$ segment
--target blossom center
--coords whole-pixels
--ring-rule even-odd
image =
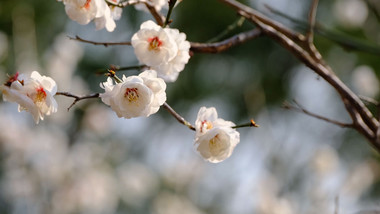
[[[92,0],[86,0],[85,4],[82,6],[82,8],[89,9],[90,5],[90,4]]]
[[[139,98],[138,89],[136,88],[127,88],[125,92],[124,96],[129,102],[133,102],[135,101]]]
[[[162,47],[163,42],[156,36],[157,37],[150,38],[148,39],[149,45],[148,49],[150,50],[148,51],[153,51],[151,50],[158,51],[160,47],[161,45]]]
[[[47,94],[46,94],[45,90],[41,87],[39,87],[38,89],[37,87],[36,93],[33,100],[35,104],[36,103],[41,103],[45,101],[46,99]]]
[[[200,131],[203,132],[204,131],[203,128],[207,128],[206,129],[205,131],[210,129],[214,127],[213,126],[211,122],[206,120],[205,120],[201,122],[201,126]]]
[[[211,154],[216,155],[220,153],[223,149],[221,144],[219,143],[220,139],[219,140],[219,136],[218,134],[214,136],[209,142],[209,149],[211,153]]]

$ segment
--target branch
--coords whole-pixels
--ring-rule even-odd
[[[316,16],[318,4],[319,0],[313,0],[311,6],[309,13],[308,22],[309,20],[309,27],[308,31],[306,35],[307,41],[308,39],[309,44],[313,44],[314,34],[314,29],[316,21]]]
[[[380,13],[376,10],[376,6],[368,0],[365,0],[365,3],[366,1],[368,7],[375,16],[378,22],[380,23]]]
[[[112,70],[116,72],[119,71],[136,70],[141,70],[145,68],[149,68],[149,66],[143,65],[130,66],[122,67],[115,65],[110,65],[110,68],[108,69],[101,69],[97,70],[96,74],[105,74],[109,73],[109,70]]]
[[[326,117],[318,115],[309,111],[304,108],[294,100],[292,101],[297,105],[295,106],[294,106],[285,101],[283,104],[283,108],[300,112],[305,113],[305,114],[318,119],[321,120],[328,122],[341,127],[344,128],[353,128],[353,124],[351,124],[345,123],[330,119]]]
[[[231,24],[224,30],[219,34],[213,38],[208,40],[207,43],[211,43],[216,42],[220,40],[232,31],[238,27],[241,27],[243,24],[245,20],[245,18],[243,17],[239,17],[235,22]]]
[[[178,0],[168,0],[169,7],[166,18],[165,17],[165,21],[162,26],[164,28],[169,25],[172,21],[170,18],[170,17],[172,13],[172,11],[177,1]]]
[[[131,42],[97,42],[83,39],[80,37],[76,35],[74,39],[74,37],[67,36],[70,38],[68,39],[75,40],[80,42],[89,43],[95,45],[102,45],[106,47],[113,45],[131,45]]]
[[[78,101],[86,99],[97,98],[99,97],[99,93],[91,94],[92,95],[78,96],[74,95],[68,92],[57,92],[56,95],[58,95],[74,98],[74,99],[73,103],[69,106],[67,110],[69,111]]]
[[[232,128],[236,129],[236,128],[251,127],[256,127],[256,128],[260,126],[252,119],[251,119],[249,123],[242,124],[231,127]]]
[[[312,47],[306,37],[287,28],[275,21],[271,20],[262,14],[253,9],[242,4],[234,0],[218,0],[231,7],[235,10],[242,16],[253,23],[262,30],[262,33],[270,37],[279,43],[288,50],[307,66],[328,82],[339,94],[354,124],[353,128],[360,132],[364,136],[368,139],[372,146],[380,153],[380,139],[377,135],[380,125],[379,121],[375,118],[369,110],[355,93],[350,90],[336,75],[329,66],[324,63],[318,50],[314,46],[312,43]]]
[[[238,34],[220,42],[212,43],[200,43],[192,42],[191,45],[191,51],[204,53],[218,53],[226,50],[234,46],[244,43],[248,41],[256,38],[260,36],[262,32],[260,29],[256,28],[255,29]]]
[[[350,37],[341,33],[336,32],[329,30],[318,22],[314,27],[315,33],[326,38],[339,45],[346,50],[351,51],[360,51],[376,55],[380,55],[380,48],[377,44],[364,42],[355,38]],[[280,11],[273,8],[268,5],[265,5],[267,9],[271,12],[284,18],[298,25],[301,29],[306,30],[308,29],[309,25],[307,22],[294,18]]]
[[[155,7],[150,4],[146,3],[145,4],[146,6],[152,15],[155,19],[158,25],[163,26],[164,24],[164,19],[165,19],[155,8]]]
[[[372,104],[378,107],[380,107],[380,103],[374,99],[372,98],[360,95],[359,94],[360,99],[369,104]]]
[[[171,107],[170,105],[165,102],[163,105],[163,106],[177,121],[186,126],[190,129],[194,131],[196,130],[194,126],[193,126],[180,115],[172,108]]]

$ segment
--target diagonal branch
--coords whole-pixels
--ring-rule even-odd
[[[242,4],[234,0],[219,0],[236,10],[239,14],[256,25],[256,26],[262,30],[262,33],[272,38],[292,53],[301,61],[324,79],[337,91],[345,105],[345,107],[351,118],[353,120],[354,128],[366,137],[377,151],[380,151],[380,137],[376,136],[380,126],[379,122],[372,114],[356,94],[349,89],[336,75],[329,66],[324,63],[321,56],[316,48],[315,49],[313,43],[311,47],[307,39],[303,36],[291,30],[276,22],[271,20],[262,14],[253,9]]]
[[[192,125],[191,124],[191,123],[187,121],[173,109],[170,105],[165,102],[163,105],[163,106],[177,121],[182,124],[186,126],[190,129],[194,131],[196,130],[194,126]]]
[[[238,34],[220,42],[210,43],[200,43],[192,42],[190,51],[205,53],[218,53],[226,50],[234,46],[244,43],[248,41],[256,38],[260,36],[262,32],[260,28],[255,28],[255,29]]]
[[[68,92],[57,92],[56,95],[58,95],[74,98],[74,99],[73,103],[69,106],[67,110],[69,111],[77,102],[85,99],[97,98],[99,97],[99,93],[92,94],[90,95],[80,96],[74,95]]]

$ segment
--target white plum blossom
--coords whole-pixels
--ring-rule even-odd
[[[162,104],[166,101],[166,84],[161,78],[157,78],[157,73],[153,70],[146,70],[139,75],[126,77],[123,74],[122,82],[114,84],[111,78],[109,77],[106,82],[102,83],[101,87],[105,89],[105,93],[101,94],[100,96],[103,102],[111,107],[116,113],[118,117],[130,118],[143,116],[147,117],[157,112]]]
[[[168,62],[173,59],[176,55],[178,51],[177,45],[170,35],[161,27],[152,21],[149,20],[141,24],[139,31],[132,36],[131,42],[135,52],[136,56],[139,60],[141,62],[149,66],[157,66],[164,62]]]
[[[57,111],[57,104],[53,96],[57,93],[57,86],[55,82],[52,78],[40,75],[37,71],[33,71],[29,77],[22,74],[18,76],[18,73],[9,79],[5,84],[0,86],[0,88],[3,94],[3,100],[11,102],[15,102],[19,104],[18,108],[19,112],[23,110],[30,112],[35,120],[36,124],[38,124],[40,119],[43,120],[45,115],[49,115]]]
[[[141,24],[139,31],[133,35],[131,43],[132,42],[136,56],[140,62],[149,66],[158,72],[158,76],[168,82],[172,82],[176,80],[179,74],[184,68],[190,57],[189,53],[190,43],[186,40],[186,36],[184,33],[180,33],[177,29],[163,28],[152,21],[149,20]]]
[[[69,18],[77,22],[82,25],[87,25],[90,21],[94,20],[97,30],[104,28],[111,32],[115,29],[116,25],[112,16],[110,8],[104,0],[64,0],[66,14],[70,17]]]
[[[161,75],[166,81],[170,82],[174,82],[178,77],[179,73],[183,70],[185,66],[188,62],[190,58],[189,51],[190,47],[190,43],[186,40],[186,36],[184,33],[180,33],[177,29],[173,29],[168,28],[164,29],[170,34],[173,39],[174,37],[178,49],[177,54],[173,59],[168,62],[162,63],[156,68],[155,69],[159,70]]]
[[[236,125],[232,122],[219,119],[215,108],[211,107],[211,108],[202,107],[199,111],[195,124],[196,132],[195,141],[194,145],[201,156],[206,160],[212,163],[217,163],[222,161],[231,156],[234,149],[240,140],[240,134],[236,130],[231,127]]]

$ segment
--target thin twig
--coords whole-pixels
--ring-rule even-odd
[[[251,127],[259,127],[259,126],[252,118],[249,123],[242,124],[231,127],[232,128],[236,129],[236,128]]]
[[[257,28],[255,28],[255,29],[238,34],[220,42],[212,43],[198,43],[192,42],[190,51],[205,53],[218,53],[226,50],[234,46],[241,44],[258,37],[262,34],[261,30]]]
[[[172,22],[170,18],[174,7],[177,1],[178,0],[171,0],[167,1],[169,2],[169,7],[166,18],[165,17],[165,21],[163,25],[161,26],[165,28],[167,26]]]
[[[190,123],[187,121],[173,109],[170,105],[165,102],[163,105],[163,106],[177,121],[186,126],[190,129],[194,131],[196,130],[194,126]]]
[[[380,48],[378,45],[364,42],[360,40],[338,32],[333,31],[328,29],[324,26],[317,22],[314,28],[315,33],[339,45],[346,50],[351,51],[359,51],[367,53],[376,55],[380,55]],[[309,28],[309,24],[303,20],[299,20],[284,13],[266,4],[265,3],[266,8],[271,12],[292,22],[298,25],[302,30],[306,30]]]
[[[241,27],[243,24],[245,20],[245,18],[243,17],[239,17],[238,19],[231,24],[225,29],[223,31],[213,38],[208,40],[206,43],[211,43],[216,42],[220,40],[232,31],[238,27]]]
[[[69,111],[78,101],[86,99],[97,98],[99,97],[99,93],[92,94],[83,96],[80,96],[74,95],[68,92],[57,92],[56,95],[60,95],[68,97],[74,98],[74,99],[73,103],[69,106],[67,110]]]
[[[367,103],[372,104],[376,106],[380,106],[380,103],[374,99],[372,98],[361,95],[359,95],[359,98]]]
[[[295,107],[287,102],[284,102],[283,104],[283,108],[296,111],[301,112],[312,117],[328,122],[341,127],[344,128],[352,128],[354,124],[350,124],[341,122],[334,120],[328,118],[311,112],[302,107],[302,106],[295,101],[293,101],[296,105]]]
[[[109,73],[109,70],[112,70],[116,72],[119,71],[136,70],[141,70],[148,67],[149,66],[143,65],[130,66],[122,67],[114,65],[112,65],[111,64],[110,69],[100,69],[95,73],[100,74],[105,74]]]
[[[306,37],[309,43],[309,44],[313,44],[314,34],[314,29],[316,21],[316,16],[318,4],[319,0],[313,0],[311,5],[308,18],[309,26],[308,33],[307,31]]]
[[[131,45],[131,42],[98,42],[87,40],[84,39],[76,35],[77,36],[73,37],[68,36],[69,38],[69,39],[78,41],[86,43],[89,43],[95,45],[102,45],[106,47],[113,45]]]

